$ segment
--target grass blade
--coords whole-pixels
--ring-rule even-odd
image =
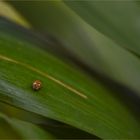
[[[70,7],[78,14],[87,22],[95,28],[97,29],[105,35],[108,36],[114,40],[123,47],[136,54],[139,56],[140,54],[140,47],[139,49],[140,44],[139,39],[140,33],[139,18],[140,6],[137,1],[70,1],[64,0],[64,3]]]
[[[4,119],[7,123],[7,125],[11,125],[9,126],[14,129],[15,132],[19,135],[18,138],[19,139],[23,138],[26,139],[51,139],[53,138],[53,136],[45,131],[44,131],[39,127],[35,125],[28,122],[23,121],[16,119],[7,117],[7,116],[1,113],[0,114],[0,119]],[[6,136],[4,135],[5,136],[0,136],[1,139],[2,137],[2,139]],[[13,131],[12,129],[9,131]],[[14,137],[15,139],[15,136]],[[10,138],[11,140],[11,137]]]
[[[57,120],[78,128],[102,138],[140,138],[139,129],[140,125],[139,122],[132,113],[130,108],[127,108],[123,102],[114,96],[114,93],[108,90],[97,81],[93,79],[77,68],[73,65],[69,65],[65,63],[57,57],[43,50],[39,47],[30,41],[25,40],[17,38],[15,34],[9,34],[6,32],[0,32],[0,97],[0,101],[13,105],[49,118]],[[37,92],[33,91],[31,87],[32,82],[37,79],[42,81],[43,85],[42,89]]]
[[[120,84],[126,87],[135,91],[138,96],[140,96],[140,87],[139,85],[140,81],[140,77],[139,73],[140,69],[140,63],[139,59],[133,54],[119,45],[111,39],[104,35],[88,24],[88,21],[84,20],[78,16],[75,12],[62,2],[59,1],[55,2],[50,1],[44,2],[19,2],[9,2],[14,6],[32,25],[35,29],[40,31],[43,33],[47,33],[51,34],[61,41],[64,46],[81,61],[89,67],[94,71],[94,70],[106,76]],[[125,40],[122,36],[121,38]],[[112,31],[112,29],[109,30]],[[85,3],[87,2],[82,2]]]

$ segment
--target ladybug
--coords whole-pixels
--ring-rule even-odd
[[[37,80],[35,80],[32,85],[33,90],[38,91],[42,86],[42,85],[41,81]]]

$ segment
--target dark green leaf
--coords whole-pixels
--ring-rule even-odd
[[[12,139],[22,139],[20,138],[29,139],[52,139],[53,137],[48,132],[43,130],[38,126],[35,125],[28,122],[23,121],[16,119],[7,117],[7,116],[1,113],[0,114],[0,120],[2,120],[1,122],[1,127],[2,129],[9,125],[11,129],[8,128],[8,132],[7,130],[0,131],[1,134],[0,137],[2,139],[7,137],[7,132],[8,134],[8,135],[14,132],[13,136],[15,137],[9,136],[9,139],[14,138]],[[18,133],[18,137],[16,138],[16,137]],[[5,119],[3,120],[1,119]],[[4,123],[6,124],[3,124]]]
[[[127,108],[123,102],[117,98],[115,98],[114,93],[108,90],[97,81],[88,76],[73,65],[69,65],[65,63],[58,58],[51,54],[41,49],[30,41],[25,40],[17,38],[16,35],[0,32],[0,101],[5,102],[10,104],[38,114],[49,118],[57,120],[78,128],[102,138],[139,138],[140,136],[139,132],[140,126],[139,122],[136,119],[129,108]],[[37,79],[42,80],[42,88],[38,91],[34,91],[32,88],[32,83]],[[23,35],[28,36],[26,33]]]
[[[91,26],[84,20],[77,15],[73,10],[68,7],[62,2],[55,1],[39,2],[24,2],[26,1],[18,2],[13,2],[9,2],[14,5],[15,8],[21,12],[28,21],[32,24],[35,29],[37,29],[43,33],[49,33],[53,35],[64,44],[65,47],[72,53],[81,61],[87,65],[93,70],[97,71],[101,74],[105,75],[114,81],[116,81],[125,86],[133,90],[140,96],[140,85],[139,87],[140,79],[140,73],[139,75],[140,67],[140,62],[138,58],[130,52],[122,47],[106,36],[101,33]],[[110,28],[110,32],[112,32],[112,28]],[[126,38],[121,37],[122,40]],[[114,25],[113,22],[111,27]],[[130,38],[128,40],[132,41]],[[119,29],[122,30],[122,28]],[[124,22],[119,22],[122,23]]]

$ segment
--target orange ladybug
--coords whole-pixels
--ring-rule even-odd
[[[33,90],[34,90],[38,91],[42,86],[42,85],[41,81],[37,80],[35,80],[32,85]]]

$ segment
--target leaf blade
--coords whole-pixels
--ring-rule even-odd
[[[138,133],[139,124],[129,109],[125,107],[123,103],[114,97],[113,94],[104,87],[94,79],[92,79],[84,73],[76,68],[77,67],[72,67],[58,59],[58,58],[42,50],[28,41],[16,39],[16,35],[15,37],[6,33],[4,34],[0,34],[0,53],[3,58],[9,58],[7,59],[0,59],[0,78],[1,76],[0,85],[0,100],[36,113],[46,117],[61,121],[96,135],[103,138],[116,137],[139,137],[139,131]],[[84,99],[74,94],[68,89],[49,79],[27,67],[24,66],[29,65],[30,66],[52,75],[56,78],[74,87],[79,90],[84,92],[88,98]],[[45,85],[36,95],[31,88],[32,81],[37,78],[42,80]],[[121,117],[118,113],[122,114],[126,118]],[[25,65],[18,65],[17,61]],[[11,59],[15,61],[6,61]],[[81,121],[79,123],[79,116]],[[127,123],[129,119],[129,124]],[[32,54],[29,52],[33,52]]]
[[[80,60],[94,71],[95,70],[104,75],[124,86],[133,90],[134,90],[137,95],[140,96],[139,77],[140,64],[139,59],[133,54],[115,42],[111,39],[104,35],[100,32],[96,30],[96,28],[91,27],[88,23],[81,18],[73,11],[62,2],[52,2],[47,2],[22,2],[22,4],[17,2],[11,2],[11,4],[25,16],[35,29],[37,29],[43,33],[46,32],[54,36],[62,42],[66,48]],[[38,11],[35,16],[34,11]],[[60,17],[58,21],[56,17]]]

